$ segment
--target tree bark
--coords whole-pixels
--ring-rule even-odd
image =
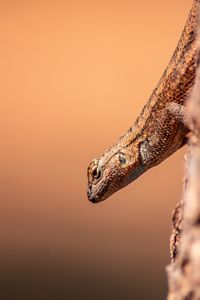
[[[168,300],[200,300],[200,47],[199,45],[197,67],[195,84],[190,98],[187,104],[188,113],[191,121],[192,132],[189,137],[189,145],[188,153],[186,157],[186,174],[184,188],[183,198],[175,210],[173,217],[173,230],[170,245],[172,263],[167,268],[168,279],[169,287]],[[200,46],[200,27],[199,25],[197,37],[197,40]]]

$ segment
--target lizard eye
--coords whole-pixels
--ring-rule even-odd
[[[91,171],[91,174],[94,179],[99,179],[101,177],[101,173],[100,169],[96,166],[94,166]]]
[[[122,165],[126,164],[127,160],[126,162],[126,158],[124,154],[120,153],[119,155],[118,153],[118,159],[121,165]]]

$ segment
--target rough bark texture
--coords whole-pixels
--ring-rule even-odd
[[[186,173],[184,193],[183,198],[175,211],[173,217],[173,229],[170,246],[171,246],[171,253],[172,263],[167,268],[169,288],[168,300],[191,300],[200,300],[200,51],[196,75],[196,79],[192,94],[188,102],[188,110],[191,121],[193,132],[189,137],[189,149],[186,158]],[[199,33],[197,36],[199,42],[200,37]]]
[[[170,240],[170,254],[172,263],[174,262],[178,254],[180,246],[182,229],[183,225],[183,214],[184,200],[182,199],[177,205],[173,213],[172,222],[172,232]]]

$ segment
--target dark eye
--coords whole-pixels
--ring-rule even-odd
[[[99,179],[101,176],[101,172],[97,166],[94,166],[92,169],[91,174],[94,179]]]
[[[120,153],[119,155],[118,153],[118,158],[121,165],[127,164],[126,163],[126,158],[124,154]]]

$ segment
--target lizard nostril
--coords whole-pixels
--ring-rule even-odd
[[[90,191],[88,188],[87,195],[89,199],[90,199],[92,195],[91,189]]]

